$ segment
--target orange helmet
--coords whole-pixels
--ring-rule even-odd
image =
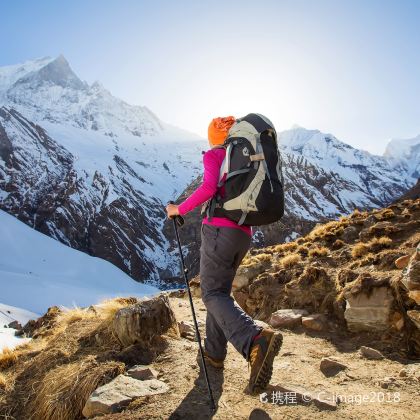
[[[209,125],[208,130],[208,139],[211,146],[222,145],[227,137],[229,130],[235,122],[235,119],[232,115],[227,117],[222,117],[214,118]]]

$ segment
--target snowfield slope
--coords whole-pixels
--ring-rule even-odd
[[[115,266],[99,258],[95,258],[73,249],[31,228],[4,212],[0,210],[0,295],[1,303],[18,307],[38,313],[44,313],[48,307],[55,305],[74,306],[88,306],[106,298],[118,296],[154,294],[158,290],[151,286],[139,284]]]

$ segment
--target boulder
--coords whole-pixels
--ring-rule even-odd
[[[325,315],[323,314],[310,314],[312,315],[302,317],[302,324],[305,328],[316,331],[322,331],[326,330],[327,326],[327,319]]]
[[[127,371],[126,375],[133,378],[138,380],[142,380],[157,379],[158,375],[158,372],[152,368],[148,366],[144,365],[135,365]]]
[[[170,330],[178,331],[175,316],[170,304],[167,294],[161,294],[150,299],[145,299],[136,304],[118,310],[115,315],[112,324],[113,331],[123,346],[127,347],[133,344],[140,343],[147,344],[154,336],[163,334]]]
[[[145,396],[158,394],[167,392],[169,389],[168,385],[161,381],[155,379],[147,380],[138,380],[125,375],[119,375],[109,383],[98,388],[90,395],[82,411],[83,416],[88,418],[107,414],[116,413],[120,411],[130,403],[133,399]]]
[[[366,331],[385,331],[389,326],[389,321],[392,304],[394,299],[390,288],[385,285],[380,287],[374,287],[370,290],[363,290],[359,293],[355,294],[349,293],[345,294],[346,300],[346,307],[344,315],[349,330],[353,332]]]
[[[380,360],[384,358],[384,357],[381,352],[375,349],[369,347],[363,346],[361,346],[360,351],[362,356],[368,359],[373,360]]]
[[[14,329],[19,330],[19,331],[23,329],[22,325],[17,321],[16,320],[11,322],[8,325],[8,327]]]
[[[347,369],[346,365],[338,361],[331,358],[322,358],[321,362],[320,363],[320,369],[323,374],[328,377],[334,376],[340,372],[341,371]]]
[[[273,313],[270,318],[269,323],[272,327],[277,328],[289,328],[294,327],[301,324],[302,318],[304,315],[308,315],[308,312],[306,310],[294,309],[280,309]]]

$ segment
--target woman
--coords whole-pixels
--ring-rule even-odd
[[[204,216],[201,229],[200,268],[200,284],[203,301],[207,309],[205,348],[205,358],[213,367],[222,368],[227,351],[227,341],[231,343],[251,365],[249,388],[251,392],[265,388],[271,378],[273,361],[283,343],[281,333],[257,326],[252,319],[236,304],[231,296],[232,283],[237,269],[250,246],[252,231],[250,226],[244,226],[224,217],[213,217],[210,221]],[[208,130],[208,137],[210,148],[203,156],[204,172],[202,184],[180,205],[169,204],[166,209],[169,218],[179,215],[183,216],[213,197],[217,193],[224,197],[224,189],[218,187],[220,169],[225,156],[225,149],[222,145],[228,136],[229,130],[235,122],[235,118],[231,116],[223,118],[216,118],[211,121]]]

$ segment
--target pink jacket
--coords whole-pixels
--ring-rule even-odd
[[[203,156],[204,172],[202,184],[184,201],[178,207],[180,215],[184,215],[204,203],[215,195],[218,190],[217,183],[218,185],[220,168],[225,156],[225,149],[223,148],[209,149]],[[203,224],[241,229],[241,230],[250,235],[252,235],[252,230],[250,226],[240,226],[235,222],[227,218],[221,217],[213,217],[211,223],[206,216],[203,220]],[[223,196],[223,186],[220,191]]]

